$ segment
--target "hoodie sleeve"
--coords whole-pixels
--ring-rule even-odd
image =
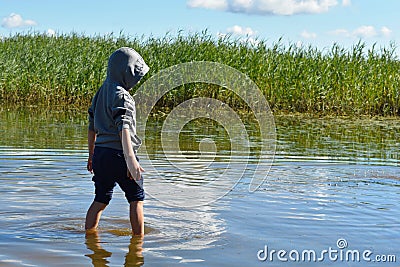
[[[89,123],[88,128],[88,130],[94,131],[94,119],[93,110],[91,106],[88,111],[89,115],[88,116]]]
[[[94,131],[95,131],[94,126],[94,114],[95,104],[97,101],[97,94],[98,96],[97,92],[92,101],[92,103],[88,110],[88,118],[89,124],[88,129]]]
[[[122,129],[131,129],[133,132],[133,134],[136,134],[136,115],[135,104],[133,99],[127,91],[126,93],[121,93],[116,96],[112,110],[112,116],[118,131],[122,131]]]

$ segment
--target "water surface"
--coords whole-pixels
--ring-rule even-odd
[[[98,234],[85,237],[84,228],[85,213],[93,198],[93,186],[90,175],[86,170],[86,114],[79,112],[68,112],[53,114],[3,110],[0,116],[0,193],[2,200],[0,207],[0,266],[275,266],[400,266],[400,222],[399,121],[392,119],[327,119],[296,117],[276,117],[278,143],[275,160],[265,183],[254,193],[248,193],[248,180],[244,179],[227,195],[209,204],[194,208],[168,206],[149,195],[145,202],[146,234],[144,240],[131,239],[128,217],[128,206],[120,190],[116,189],[112,202],[103,214]],[[224,166],[229,145],[222,129],[194,123],[185,128],[181,145],[190,157],[198,156],[198,141],[207,137],[216,141],[218,161],[204,177],[196,173],[175,182],[198,181],[191,184],[195,195],[197,186],[203,185]],[[266,247],[270,250],[300,251],[313,249],[318,253],[329,248],[345,252],[349,250],[372,251],[372,256],[396,256],[396,262],[335,261],[325,258],[323,262],[282,262],[276,258],[259,261],[257,254]],[[175,177],[179,176],[164,159],[158,136],[154,134],[147,140],[154,140],[148,151],[152,164],[166,176]],[[145,176],[145,186],[162,192],[159,174],[149,171]],[[347,247],[339,250],[337,240],[346,241]],[[224,189],[215,187],[213,193]],[[180,199],[180,195],[170,196]],[[249,168],[254,168],[250,161]]]

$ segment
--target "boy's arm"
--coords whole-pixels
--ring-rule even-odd
[[[128,175],[131,179],[135,179],[136,181],[141,179],[141,173],[145,171],[144,170],[140,165],[136,158],[136,156],[133,150],[131,143],[130,134],[129,129],[125,128],[124,127],[120,133],[123,150],[128,170]]]
[[[95,144],[96,136],[95,131],[94,131],[90,129],[88,131],[88,151],[89,153],[87,165],[87,170],[92,173],[93,173],[92,163],[92,159],[93,157]]]

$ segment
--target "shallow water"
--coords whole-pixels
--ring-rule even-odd
[[[103,214],[98,234],[85,236],[83,226],[85,213],[93,197],[93,186],[90,175],[85,169],[86,160],[84,115],[39,117],[34,115],[29,119],[30,126],[26,127],[28,115],[23,120],[14,113],[1,114],[0,171],[0,266],[237,266],[400,266],[400,223],[399,120],[337,120],[307,119],[299,117],[276,117],[278,142],[275,160],[265,183],[254,193],[248,193],[248,179],[242,179],[228,194],[208,204],[195,207],[170,206],[154,198],[154,194],[148,194],[145,204],[146,236],[141,240],[131,238],[128,217],[128,206],[120,190],[116,189],[110,205]],[[195,173],[178,176],[162,155],[163,151],[158,145],[147,146],[151,163],[142,156],[142,165],[153,166],[164,175],[180,179],[176,183],[189,183],[195,196],[198,185],[204,185],[225,166],[226,146],[222,133],[201,127],[203,132],[192,131],[189,126],[182,145],[189,156],[197,156],[192,137],[203,140],[204,135],[218,141],[217,159],[205,178]],[[145,176],[145,186],[153,193],[168,197],[170,192],[165,192],[157,173],[150,169]],[[345,260],[348,250],[360,252],[371,251],[368,259],[375,260],[377,256],[386,259],[386,263]],[[209,197],[225,193],[223,184],[209,186]],[[305,250],[316,251],[316,260],[301,260],[301,253]],[[285,250],[287,262],[279,259],[276,252],[271,254],[272,250]],[[337,250],[337,254],[326,255],[320,261],[322,250]],[[186,196],[175,192],[171,197],[184,202]],[[295,259],[295,250],[300,253],[298,261],[289,259],[290,251]],[[185,161],[180,154],[172,160]],[[338,240],[341,244],[347,243],[347,247],[338,247]],[[255,168],[250,161],[248,168]]]

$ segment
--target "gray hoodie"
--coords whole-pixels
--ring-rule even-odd
[[[104,147],[122,150],[122,144],[119,134],[122,129],[128,128],[130,132],[132,145],[135,153],[141,145],[141,140],[136,134],[136,114],[135,103],[132,97],[128,91],[139,82],[142,77],[148,72],[149,68],[146,64],[141,56],[133,48],[123,47],[114,52],[110,57],[108,62],[107,77],[103,84],[92,99],[92,104],[88,111],[89,115],[89,130],[95,131],[96,135],[96,139],[95,146]]]

